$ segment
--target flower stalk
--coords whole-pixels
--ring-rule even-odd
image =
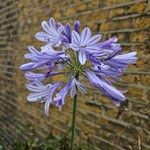
[[[72,121],[72,129],[71,142],[71,150],[75,149],[74,148],[75,136],[76,132],[75,134],[76,130],[75,132],[76,128],[75,123],[76,119],[77,105],[77,91],[76,93],[74,96],[73,101],[73,108]],[[77,73],[75,77],[77,81],[79,78],[79,73]],[[76,90],[77,90],[77,86],[76,85]]]

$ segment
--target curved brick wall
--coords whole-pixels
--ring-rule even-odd
[[[53,17],[57,20],[64,22],[68,22],[72,23],[75,19],[79,19],[81,21],[82,27],[89,26],[93,31],[102,33],[104,38],[114,35],[118,36],[119,40],[122,44],[124,51],[128,51],[137,50],[139,59],[136,65],[131,66],[117,86],[128,89],[127,96],[127,100],[120,108],[116,108],[107,98],[95,91],[90,91],[87,96],[81,96],[78,103],[77,123],[79,131],[79,142],[86,143],[88,137],[90,137],[94,143],[95,149],[110,150],[114,149],[123,150],[146,150],[150,149],[150,121],[150,67],[150,54],[149,45],[150,37],[149,33],[150,23],[150,3],[146,0],[61,0],[0,0],[0,143],[2,143],[9,149],[11,149],[11,144],[14,140],[14,139],[22,141],[30,136],[29,124],[34,127],[37,134],[41,138],[46,137],[51,130],[59,135],[66,133],[70,125],[71,117],[71,100],[68,100],[62,111],[60,113],[56,108],[52,108],[49,117],[44,116],[43,111],[43,106],[40,104],[31,104],[26,101],[26,97],[28,93],[25,87],[25,80],[22,72],[18,71],[18,67],[25,62],[23,55],[27,52],[26,47],[31,44],[38,46],[41,44],[36,41],[34,37],[35,33],[40,30],[40,22],[43,20],[48,20],[49,17]]]

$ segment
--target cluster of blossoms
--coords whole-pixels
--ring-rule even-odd
[[[70,91],[70,96],[72,97],[76,95],[77,89],[83,93],[87,93],[86,92],[85,86],[79,81],[78,76],[83,76],[87,78],[91,84],[102,92],[113,101],[116,105],[120,105],[120,103],[126,99],[122,92],[118,90],[111,85],[123,74],[129,64],[134,64],[136,61],[136,52],[132,52],[125,54],[120,54],[121,50],[121,47],[119,43],[117,43],[117,37],[112,37],[105,41],[101,41],[101,35],[99,34],[92,36],[91,34],[91,30],[87,27],[80,31],[80,22],[75,20],[73,29],[68,22],[65,26],[59,22],[57,24],[54,19],[50,18],[49,22],[43,21],[41,25],[44,32],[38,32],[35,36],[38,40],[44,42],[44,45],[38,49],[37,49],[32,46],[28,46],[29,53],[25,54],[25,58],[30,59],[31,62],[24,64],[20,67],[21,70],[26,71],[25,76],[30,82],[27,85],[27,89],[31,91],[27,98],[28,100],[33,102],[38,101],[45,102],[45,113],[48,114],[50,103],[56,106],[60,109],[64,105],[66,96]],[[64,83],[60,82],[56,82],[52,84],[43,84],[42,81],[49,77],[55,76],[62,73],[62,71],[66,68],[71,71],[68,75],[69,81]]]

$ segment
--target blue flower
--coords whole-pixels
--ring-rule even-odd
[[[124,54],[122,54],[122,50],[121,46],[118,42],[117,37],[108,38],[110,39],[104,41],[100,41],[102,35],[98,34],[91,36],[91,31],[88,27],[83,29],[80,33],[80,22],[75,20],[73,29],[69,23],[64,25],[59,22],[55,22],[54,18],[50,18],[49,22],[43,21],[41,25],[44,32],[38,32],[35,36],[36,38],[44,43],[38,50],[32,46],[28,46],[29,51],[25,56],[26,60],[27,59],[31,61],[20,66],[20,70],[26,71],[25,76],[30,82],[27,87],[31,92],[27,98],[30,101],[40,101],[45,102],[45,113],[48,114],[50,103],[61,109],[65,102],[67,95],[70,95],[70,97],[74,97],[78,91],[85,94],[86,92],[85,83],[80,81],[82,79],[86,77],[93,86],[97,88],[109,98],[117,105],[120,105],[121,102],[125,100],[125,96],[123,95],[121,91],[117,90],[113,85],[120,77],[125,71],[130,64],[134,64],[137,61],[136,52],[132,52]],[[42,81],[43,82],[49,78],[62,74],[67,71],[67,76],[65,76],[65,80],[62,85],[63,87],[60,86],[60,82],[55,82],[51,79],[51,84],[43,85]],[[80,79],[76,79],[77,75],[82,76]]]
[[[28,96],[28,98],[27,96],[28,101],[33,102],[38,101],[45,102],[45,114],[48,115],[49,107],[51,103],[52,105],[53,101],[53,95],[56,90],[60,85],[62,83],[58,82],[52,85],[51,84],[45,85],[43,85],[40,81],[36,80],[33,82],[26,85],[28,86],[26,86],[28,90],[32,91],[31,92]]]
[[[34,36],[39,40],[47,43],[51,43],[53,45],[57,44],[61,44],[62,40],[61,34],[63,30],[63,25],[58,23],[56,24],[54,19],[52,17],[49,21],[49,23],[48,23],[45,21],[43,21],[41,25],[43,30],[46,32],[39,32]]]
[[[73,78],[71,84],[70,96],[73,97],[77,94],[77,89],[79,89],[81,93],[86,93],[86,89],[83,84],[79,82],[76,78]],[[77,87],[77,88],[76,89],[76,87]]]
[[[32,62],[21,66],[20,69],[27,71],[27,70],[31,70],[36,68],[47,67],[45,66],[53,67],[53,65],[54,63],[62,60],[62,59],[66,60],[67,58],[67,57],[64,53],[63,51],[59,51],[59,52],[52,49],[50,45],[46,45],[42,47],[41,46],[41,51],[39,51],[32,46],[28,46],[28,51],[29,49],[30,53],[25,54],[25,58],[32,60]]]
[[[134,64],[135,63],[137,59],[136,54],[138,53],[134,52],[130,52],[130,53],[119,55],[117,55],[113,57],[110,59],[106,59],[104,63],[108,65],[113,67],[114,68],[115,68],[124,69],[122,70],[126,69],[127,65],[132,64]]]
[[[96,35],[91,37],[91,32],[89,28],[85,28],[81,33],[81,36],[78,32],[74,31],[72,33],[72,40],[70,46],[73,50],[77,51],[79,56],[78,57],[79,60],[82,65],[84,65],[86,61],[87,57],[87,56],[89,53],[93,53],[93,51],[95,51],[99,50],[98,44],[97,44],[101,38],[101,35],[99,34]]]
[[[64,27],[63,29],[62,36],[62,40],[66,45],[70,43],[71,43],[72,35],[72,31],[71,26],[68,22]],[[79,21],[75,21],[74,24],[74,30],[79,33],[80,31],[80,22]]]
[[[61,108],[65,103],[65,98],[67,94],[69,91],[70,89],[70,96],[72,97],[77,94],[76,91],[77,93],[76,86],[82,93],[86,93],[86,89],[85,88],[79,81],[74,78],[72,79],[63,87],[59,93],[57,93],[56,98],[55,96],[54,101],[57,107],[61,110]]]
[[[64,105],[65,99],[65,98],[71,86],[71,81],[69,81],[61,90],[59,93],[57,93],[55,98],[54,99],[55,104],[59,109],[60,110],[62,109],[60,108]]]
[[[113,100],[114,103],[119,106],[121,102],[125,100],[125,96],[118,90],[109,84],[102,80],[98,77],[97,77],[95,73],[89,70],[87,70],[86,73],[88,78],[92,85],[93,85],[99,89],[101,91],[112,100]]]

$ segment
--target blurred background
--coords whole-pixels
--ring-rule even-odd
[[[131,66],[116,86],[122,89],[126,89],[127,101],[122,104],[121,107],[117,107],[108,99],[96,90],[90,90],[86,96],[80,95],[78,101],[77,124],[77,137],[76,141],[78,149],[101,150],[150,150],[150,31],[150,0],[0,0],[0,149],[15,149],[19,150],[26,149],[33,149],[37,150],[40,146],[45,150],[67,149],[69,142],[72,108],[72,100],[68,99],[62,110],[58,112],[57,108],[51,107],[50,114],[48,117],[44,115],[43,104],[28,103],[26,99],[28,92],[25,87],[26,81],[22,72],[17,68],[25,62],[24,55],[27,51],[27,45],[33,45],[37,48],[42,43],[37,41],[34,36],[36,32],[41,30],[40,24],[44,20],[48,21],[51,16],[58,21],[64,23],[68,22],[72,24],[76,20],[80,20],[82,27],[90,27],[93,33],[101,33],[103,36],[103,40],[111,36],[117,36],[122,46],[124,52],[137,51],[138,55],[138,60],[136,64]]]

